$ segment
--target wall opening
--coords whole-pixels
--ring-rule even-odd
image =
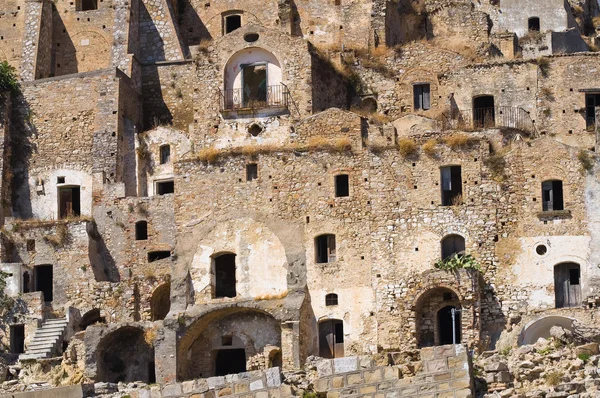
[[[149,263],[163,259],[165,259],[171,257],[171,251],[151,251],[153,252],[148,252],[148,261]]]
[[[23,274],[23,280],[22,293],[29,293],[30,291],[31,277],[28,271],[25,271]]]
[[[442,206],[447,206],[460,205],[462,202],[462,185],[461,166],[448,166],[440,168],[441,180],[441,196]]]
[[[24,353],[25,329],[24,324],[16,324],[14,325],[10,325],[10,349],[12,354],[19,354]]]
[[[59,203],[59,218],[74,217],[80,216],[80,186],[74,186],[72,187],[61,187],[58,189]]]
[[[532,17],[528,19],[528,30],[532,32],[540,32],[540,18],[538,17]]]
[[[438,287],[429,290],[421,295],[415,305],[415,328],[417,340],[417,345],[419,348],[452,343],[452,329],[451,314],[449,311],[453,308],[459,309],[462,307],[458,296],[453,290],[443,287]],[[457,336],[461,336],[460,325],[460,316],[457,323]]]
[[[76,6],[76,10],[79,11],[84,11],[97,10],[98,8],[98,0],[78,0]]]
[[[242,25],[241,15],[229,15],[224,17],[224,33],[227,34],[232,32],[240,28]]]
[[[79,325],[80,330],[85,330],[88,326],[99,323],[106,323],[106,318],[102,317],[99,309],[92,309],[84,314],[81,318]]]
[[[336,261],[336,242],[335,235],[331,234],[324,234],[315,238],[315,259],[316,263],[327,263]]]
[[[457,345],[461,342],[461,321],[460,312],[455,312],[455,323],[452,322],[452,310],[457,308],[453,306],[446,306],[438,311],[437,318],[438,327],[439,345],[453,344],[453,326]]]
[[[246,181],[252,181],[257,179],[258,177],[258,166],[256,163],[246,164]]]
[[[53,301],[53,265],[39,265],[34,267],[35,291],[39,291],[43,292],[45,302],[49,302]]]
[[[165,164],[170,162],[171,160],[171,156],[170,145],[162,145],[160,148],[160,164]]]
[[[338,305],[338,295],[333,293],[332,293],[325,295],[325,302],[326,306],[333,306]]]
[[[430,84],[413,84],[414,110],[429,110],[431,106],[430,93]]]
[[[281,368],[282,366],[282,355],[281,350],[277,350],[271,354],[269,358],[269,367],[277,367]]]
[[[349,195],[349,176],[346,174],[343,174],[335,176],[335,196],[338,197],[348,197]]]
[[[473,98],[473,119],[474,127],[479,128],[490,128],[495,126],[495,105],[493,96],[486,95]]]
[[[144,330],[135,327],[125,326],[105,336],[100,342],[97,347],[97,381],[114,383],[123,382],[125,383],[137,381],[148,383],[155,379],[155,375],[151,375],[149,371],[154,371],[154,350],[153,346],[146,342]]]
[[[377,111],[378,107],[377,101],[373,98],[371,97],[362,99],[360,106],[361,110],[367,113],[373,113]]]
[[[330,320],[326,320],[319,323],[319,356],[326,358],[339,358],[344,356],[344,343],[343,320],[332,319]]]
[[[267,63],[253,63],[255,64],[242,65],[243,70],[242,74],[244,105],[244,107],[262,107],[267,105]]]
[[[456,254],[460,255],[464,255],[465,251],[465,240],[461,235],[452,234],[454,235],[449,235],[442,239],[441,243],[442,255],[442,259],[444,260]]]
[[[157,287],[152,294],[150,303],[151,311],[151,321],[164,320],[170,310],[170,283],[167,282]]]
[[[246,371],[246,358],[245,349],[220,349],[222,350],[217,350],[215,360],[215,370],[216,376],[224,376],[230,374],[234,374],[241,373]]]
[[[135,225],[135,239],[138,240],[147,240],[148,238],[148,234],[147,221],[137,221]]]
[[[581,305],[581,295],[580,272],[580,268],[579,264],[573,263],[565,263],[556,265],[554,269],[555,291],[555,302],[556,308],[577,307]]]
[[[558,180],[554,180],[550,181],[544,181],[542,184],[542,211],[557,211],[564,210],[563,191],[563,186],[562,181]]]
[[[598,93],[585,94],[586,114],[586,126],[589,130],[595,128],[596,122],[596,108],[600,106],[600,94]]]
[[[229,253],[220,255],[214,258],[214,298],[235,297],[237,293],[236,290],[236,268],[235,259],[236,255]]]
[[[171,194],[174,193],[174,182],[173,180],[169,180],[167,181],[160,181],[156,182],[156,193],[159,195]]]

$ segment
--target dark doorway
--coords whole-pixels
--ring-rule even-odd
[[[335,196],[338,197],[348,197],[349,195],[349,176],[346,174],[341,174],[343,175],[339,175],[335,176]]]
[[[454,326],[452,320],[452,309],[456,308],[452,306],[447,306],[438,311],[437,317],[438,323],[438,327],[439,345],[453,344],[453,335],[452,328],[454,327],[456,339],[456,344],[459,344],[461,341],[461,323],[460,312],[455,312],[455,321]]]
[[[232,15],[225,17],[225,34],[231,33],[235,30],[239,29],[241,26],[241,15]]]
[[[577,307],[581,305],[580,265],[573,263],[566,263],[555,266],[554,270],[555,286],[555,300],[556,308],[573,307]]]
[[[266,106],[267,96],[267,65],[263,63],[264,64],[243,65],[243,91],[244,107],[249,107]]]
[[[600,94],[596,93],[591,94],[586,94],[585,98],[586,104],[586,128],[594,128],[596,123],[596,107],[600,107]]]
[[[137,221],[135,225],[135,239],[138,240],[147,240],[148,238],[148,234],[147,221]]]
[[[83,315],[80,321],[79,326],[80,330],[85,330],[88,326],[99,323],[106,323],[105,317],[102,317],[99,309],[92,309]]]
[[[542,201],[543,211],[557,211],[564,210],[563,192],[562,181],[558,180],[554,180],[550,181],[544,181],[542,184]]]
[[[30,291],[30,285],[31,281],[30,280],[30,276],[29,272],[25,271],[23,274],[23,281],[22,292],[25,293],[29,293]]]
[[[473,99],[473,120],[475,128],[490,128],[495,126],[495,111],[494,96],[481,96]]]
[[[215,298],[230,297],[236,297],[236,275],[235,254],[224,254],[214,258],[214,273],[215,281],[214,296]]]
[[[248,181],[252,181],[257,179],[258,177],[258,167],[256,163],[246,164],[246,180]]]
[[[448,235],[443,239],[441,243],[442,247],[442,259],[444,260],[455,254],[464,255],[465,249],[465,241],[463,237],[459,235]]]
[[[165,259],[171,257],[171,251],[154,251],[148,253],[148,261],[149,263],[163,259]]]
[[[34,267],[35,291],[39,291],[43,292],[45,302],[49,302],[53,301],[53,269],[52,265],[42,265]]]
[[[59,188],[59,218],[76,217],[80,215],[80,186],[74,187],[63,187]]]
[[[156,378],[155,363],[154,361],[150,361],[149,363],[148,361],[148,384],[152,384],[156,383]]]
[[[440,168],[441,178],[441,194],[442,206],[460,205],[462,201],[462,187],[461,166],[449,166]]]
[[[10,325],[10,345],[11,353],[15,354],[19,354],[24,353],[24,341],[25,337],[24,326],[23,324],[18,324],[16,325]]]
[[[319,323],[319,355],[324,358],[338,358],[344,356],[344,342],[343,321],[334,319],[332,320],[327,320]]]
[[[224,375],[241,373],[246,371],[246,357],[244,349],[225,349],[223,350],[218,350],[216,355],[215,368],[216,376],[224,376]]]
[[[540,18],[538,17],[530,17],[528,21],[528,30],[531,31],[536,32],[540,32]]]

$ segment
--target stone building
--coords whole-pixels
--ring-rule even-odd
[[[34,360],[66,355],[87,381],[166,383],[270,368],[301,369],[309,356],[335,358],[460,343],[477,352],[519,342],[519,335],[544,318],[589,322],[600,300],[598,263],[600,172],[595,158],[600,124],[600,60],[596,39],[597,1],[576,1],[310,0],[76,0],[10,0],[0,5],[0,58],[16,68],[20,90],[2,94],[0,110],[2,229],[0,268],[8,274],[6,292],[16,304],[4,312],[0,338],[9,359]],[[537,327],[541,337],[549,327]]]

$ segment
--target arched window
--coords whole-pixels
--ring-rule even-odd
[[[563,186],[562,181],[558,180],[551,180],[542,182],[542,203],[543,211],[557,211],[564,210],[563,191]]]
[[[442,259],[444,260],[451,256],[455,254],[463,255],[465,251],[465,241],[462,236],[453,234],[454,235],[449,235],[444,238],[441,242],[442,252]]]
[[[538,17],[530,17],[528,21],[528,30],[531,31],[536,32],[540,32],[540,18]]]
[[[135,239],[138,240],[148,240],[147,221],[137,221],[135,225]]]
[[[338,305],[338,295],[333,293],[332,293],[325,295],[325,302],[326,306],[333,306]]]
[[[235,297],[237,293],[236,290],[236,266],[235,259],[236,255],[231,253],[227,253],[218,256],[214,258],[214,287],[213,294],[214,298]]]
[[[327,263],[336,261],[336,242],[335,235],[331,234],[324,234],[315,238],[315,263]]]

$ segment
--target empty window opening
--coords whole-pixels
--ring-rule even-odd
[[[441,241],[442,257],[443,261],[447,259],[455,254],[464,255],[465,251],[465,240],[462,236],[458,235],[448,235]]]
[[[246,180],[248,181],[252,181],[257,179],[258,177],[258,165],[254,163],[250,164],[246,164]]]
[[[58,177],[57,178],[57,184],[64,184],[65,182],[65,178],[64,176],[60,176]]]
[[[586,126],[589,130],[589,128],[594,128],[596,124],[596,108],[600,106],[600,94],[596,93],[591,94],[586,94],[585,98],[586,104]]]
[[[325,302],[326,306],[331,306],[338,305],[338,295],[333,293],[329,294],[327,294],[325,298]]]
[[[31,277],[29,273],[30,272],[25,271],[23,274],[23,278],[22,293],[29,293],[30,291]]]
[[[483,96],[477,97],[473,99],[473,119],[474,127],[479,128],[490,128],[495,126],[495,109],[494,96]]]
[[[157,287],[152,294],[150,303],[151,311],[151,320],[154,321],[161,320],[165,319],[168,314],[170,310],[170,283],[168,282]]]
[[[455,312],[454,325],[452,321],[452,310],[457,308],[453,306],[447,306],[438,311],[437,318],[438,327],[439,345],[458,344],[461,342],[461,321],[460,312]],[[453,327],[454,329],[454,333],[455,343],[453,340]]]
[[[240,28],[242,24],[241,17],[241,15],[229,15],[224,18],[225,26],[225,34],[227,34],[232,32]]]
[[[336,242],[335,235],[331,234],[327,234],[317,237],[315,240],[316,263],[327,263],[336,261]]]
[[[75,186],[73,187],[61,187],[58,189],[59,197],[59,218],[75,217],[80,216],[80,186]]]
[[[53,265],[39,265],[34,268],[35,291],[41,291],[43,294],[45,302],[49,302],[53,301]]]
[[[262,133],[264,129],[261,125],[256,123],[252,123],[248,128],[248,132],[254,137],[256,137],[261,133]]]
[[[235,254],[222,254],[214,259],[214,298],[235,297],[237,293],[236,290],[236,271]]]
[[[282,354],[280,350],[278,350],[270,356],[269,361],[269,367],[277,367],[281,368],[282,366]]]
[[[431,106],[430,95],[430,84],[416,84],[413,86],[414,106],[414,110],[429,110]]]
[[[343,321],[334,319],[332,320],[327,320],[319,323],[319,356],[326,358],[338,358],[344,356],[344,340]]]
[[[227,336],[222,336],[221,339],[221,345],[224,346],[232,346],[233,344],[233,336],[229,335]]]
[[[575,307],[581,305],[580,264],[570,263],[558,264],[554,269],[555,289],[555,300],[556,308]]]
[[[259,64],[242,65],[243,71],[242,75],[243,83],[243,99],[244,107],[251,107],[255,108],[267,105],[267,65],[264,63],[257,63]]]
[[[217,350],[215,362],[215,370],[216,376],[224,376],[230,374],[234,374],[246,372],[246,358],[245,349],[223,349],[221,350]]]
[[[562,181],[558,180],[553,180],[551,181],[546,181],[542,183],[542,203],[543,211],[557,211],[564,210],[563,194],[563,190]]]
[[[531,31],[536,32],[540,32],[540,18],[538,17],[530,17],[528,21],[528,30]]]
[[[84,314],[81,319],[79,325],[80,330],[85,330],[88,326],[100,323],[106,323],[106,318],[102,316],[99,309],[92,309]]]
[[[170,145],[164,145],[160,147],[160,164],[165,164],[170,162],[171,160],[171,156]]]
[[[33,239],[28,239],[26,243],[28,252],[35,251],[35,240]]]
[[[378,107],[377,101],[373,98],[369,97],[362,100],[360,104],[360,108],[365,112],[369,113],[373,113],[377,111]]]
[[[162,195],[175,193],[174,192],[174,182],[175,181],[172,180],[168,181],[164,181],[156,182],[156,191],[158,195]]]
[[[339,175],[335,176],[335,196],[338,197],[348,197],[349,195],[349,176],[346,174],[341,174],[343,175]]]
[[[540,244],[535,249],[536,253],[541,256],[545,255],[547,252],[547,246]]]
[[[135,225],[135,239],[138,240],[147,240],[148,238],[148,226],[147,221],[137,221]]]
[[[20,354],[24,352],[25,329],[23,324],[19,324],[15,325],[10,325],[10,349],[12,354]]]
[[[462,201],[462,187],[461,166],[449,166],[441,168],[441,194],[442,206],[460,205]]]
[[[76,6],[77,11],[84,11],[97,10],[98,8],[98,0],[78,0],[77,3],[77,8]]]
[[[149,263],[163,259],[165,259],[171,257],[171,251],[151,251],[153,252],[148,252],[148,261]]]

